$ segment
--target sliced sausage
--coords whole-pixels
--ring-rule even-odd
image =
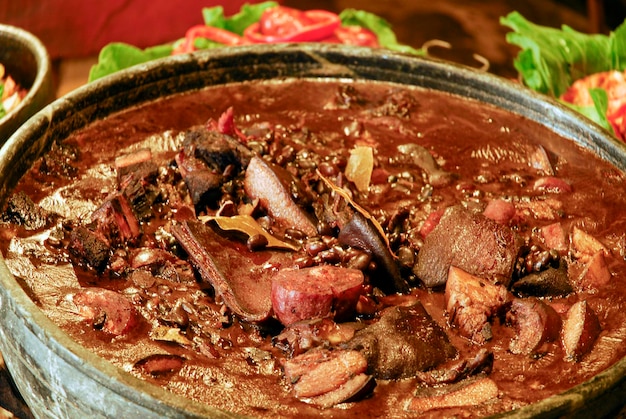
[[[334,313],[334,318],[345,319],[353,313],[361,293],[364,279],[362,271],[354,269],[344,268],[327,265],[323,265],[314,267],[301,269],[287,269],[279,272],[272,281],[271,297],[274,314],[286,326],[296,321],[327,317]]]

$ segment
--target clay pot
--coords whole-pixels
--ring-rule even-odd
[[[0,201],[6,202],[11,190],[30,165],[55,142],[93,121],[113,113],[163,96],[200,89],[206,86],[248,80],[290,77],[323,77],[380,80],[421,86],[461,95],[491,104],[525,116],[586,147],[621,170],[626,170],[626,147],[599,127],[555,102],[507,80],[445,62],[411,57],[386,51],[331,45],[312,45],[272,45],[229,48],[173,57],[132,68],[89,84],[54,102],[22,126],[0,151]],[[237,416],[192,401],[140,380],[107,362],[74,342],[39,310],[2,262],[0,266],[0,349],[19,389],[37,417],[92,417],[214,417],[223,418]],[[510,417],[604,416],[613,411],[623,403],[626,386],[626,358],[592,379],[566,392],[504,415]]]

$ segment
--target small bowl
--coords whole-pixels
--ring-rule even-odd
[[[8,25],[0,24],[0,63],[5,66],[6,73],[12,77],[20,86],[28,90],[27,94],[17,107],[13,109],[0,119],[0,145],[4,143],[19,127],[38,111],[54,99],[50,62],[48,52],[40,40],[30,33],[22,29]]]

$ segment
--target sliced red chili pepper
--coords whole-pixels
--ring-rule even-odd
[[[303,42],[311,42],[320,41],[333,35],[334,31],[340,26],[341,22],[338,14],[323,10],[317,10],[301,11],[294,9],[279,6],[274,8],[266,9],[261,17],[260,21],[249,26],[244,32],[244,37],[253,42],[260,43]]]
[[[365,28],[358,26],[341,26],[335,30],[333,36],[326,42],[336,42],[344,44],[371,47],[376,48],[380,46],[376,34]]]
[[[229,46],[247,44],[250,42],[243,37],[242,37],[232,32],[220,28],[203,25],[196,25],[188,29],[186,33],[185,38],[181,44],[176,48],[173,54],[192,52],[196,50],[194,44],[195,38],[205,38],[215,42]]]

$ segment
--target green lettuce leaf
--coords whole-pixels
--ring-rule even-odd
[[[91,67],[88,80],[90,82],[128,67],[171,55],[173,48],[173,44],[160,45],[143,49],[124,43],[110,43],[101,49],[98,59],[98,63]]]
[[[513,63],[526,85],[536,91],[558,97],[576,80],[590,74],[614,69],[623,71],[626,61],[626,25],[621,26],[609,35],[597,34],[585,34],[577,31],[566,25],[559,29],[533,24],[516,11],[500,19],[501,24],[514,30],[506,35],[506,41],[522,49]]]
[[[538,92],[558,98],[577,80],[586,76],[600,72],[612,70],[623,71],[626,67],[626,22],[608,35],[600,34],[587,34],[579,32],[564,24],[560,29],[538,25],[530,22],[517,12],[513,12],[500,19],[500,23],[512,29],[506,36],[506,41],[519,47],[520,51],[514,61],[514,65],[525,85]],[[606,116],[608,101],[606,92],[601,89],[591,89],[590,93],[595,106],[585,107],[568,105],[606,128],[611,129]]]
[[[419,50],[407,45],[398,43],[396,36],[392,29],[391,25],[384,19],[374,14],[362,10],[348,9],[344,9],[339,15],[343,26],[359,26],[368,29],[376,34],[381,47],[400,52],[418,55],[424,55],[423,50]]]
[[[219,6],[208,8],[203,8],[202,11],[204,22],[207,26],[216,27],[230,31],[242,36],[245,29],[252,24],[259,21],[264,11],[269,8],[280,5],[277,2],[271,1],[261,3],[255,4],[244,4],[238,13],[228,17],[224,16],[223,6]]]

